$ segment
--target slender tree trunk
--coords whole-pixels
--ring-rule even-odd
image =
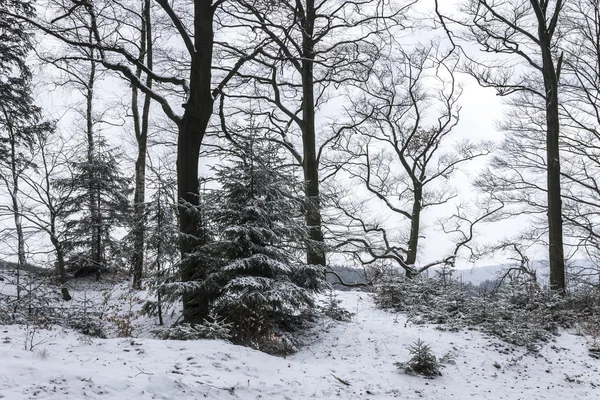
[[[162,196],[163,190],[162,185],[162,181],[159,180],[158,204],[157,223],[157,230],[159,233],[162,232],[163,227],[163,223],[162,219],[163,215],[162,204]],[[157,245],[157,252],[156,256],[157,264],[156,262],[157,275],[159,279],[162,278],[162,267],[161,263],[163,254],[162,245],[162,240],[159,239]],[[159,289],[157,292],[157,306],[159,322],[161,326],[164,324],[163,318],[162,305],[162,297]],[[160,168],[159,170],[159,178],[160,176]]]
[[[316,18],[316,12],[314,0],[306,0],[306,16],[303,28],[302,53],[302,89],[303,97],[302,101],[303,123],[302,131],[305,189],[306,211],[305,218],[311,241],[307,249],[307,263],[325,266],[326,262],[322,227],[321,208],[319,188],[319,169],[317,157],[316,140],[314,82],[313,71],[315,54],[313,37],[314,31],[314,22]]]
[[[19,188],[19,174],[17,162],[16,139],[11,132],[10,140],[11,156],[11,171],[12,189],[10,193],[17,236],[17,245],[18,265],[22,267],[26,264],[26,260],[24,236],[22,224],[22,220],[20,214],[20,208],[18,200]]]
[[[179,125],[178,142],[177,172],[181,239],[180,247],[182,259],[181,275],[183,281],[202,280],[206,275],[206,266],[198,264],[187,259],[187,255],[193,253],[202,243],[199,233],[201,223],[198,210],[191,210],[189,206],[196,208],[200,205],[199,198],[198,165],[201,144],[213,111],[213,100],[211,90],[211,75],[213,47],[213,21],[214,11],[210,0],[197,0],[194,4],[195,17],[194,22],[194,44],[195,50],[192,60],[190,82],[190,93],[188,101],[184,106],[184,116]],[[201,322],[208,316],[210,300],[206,293],[188,293],[183,298],[183,307],[184,317],[187,322]]]
[[[10,150],[10,184],[6,181],[11,199],[12,207],[12,212],[14,220],[17,237],[17,268],[16,272],[17,294],[17,299],[20,299],[21,288],[20,284],[21,272],[23,267],[26,263],[25,244],[20,207],[18,199],[19,193],[19,175],[17,159],[17,148],[16,135],[10,123],[8,127]],[[10,121],[7,113],[4,112],[6,119]]]
[[[147,143],[149,123],[149,112],[151,100],[150,96],[146,94],[144,100],[142,115],[139,115],[138,102],[138,87],[132,86],[132,106],[136,138],[138,146],[138,153],[135,168],[134,216],[134,236],[133,275],[133,287],[139,289],[143,275],[144,263],[145,219],[146,206],[145,201],[146,161]],[[151,9],[149,0],[145,0],[142,19],[140,60],[143,62],[145,57],[147,67],[152,70],[153,64],[151,19]],[[145,83],[147,87],[152,88],[152,79],[148,76]],[[138,77],[141,76],[141,69],[138,68],[137,73]]]
[[[99,205],[97,195],[97,184],[95,174],[95,140],[94,135],[93,104],[94,88],[96,76],[96,62],[90,61],[90,70],[86,90],[86,132],[87,138],[88,188],[89,208],[91,224],[91,261],[96,272],[96,277],[99,278],[100,267],[102,263],[101,248],[101,222],[99,216]],[[89,57],[93,57],[94,53],[92,49]]]

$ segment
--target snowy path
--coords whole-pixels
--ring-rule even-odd
[[[36,332],[35,341],[42,341],[32,352],[23,350],[25,332],[23,327],[0,325],[0,399],[12,400],[33,399],[78,400],[83,399],[120,399],[127,400],[150,399],[384,399],[484,399],[537,400],[600,399],[600,361],[588,356],[585,338],[567,334],[545,346],[539,356],[524,355],[525,351],[504,345],[477,332],[467,331],[455,333],[441,332],[428,325],[417,326],[407,325],[404,317],[376,310],[368,293],[339,293],[346,307],[357,314],[353,322],[343,324],[323,323],[306,340],[313,343],[287,359],[269,356],[246,348],[215,341],[182,342],[145,339],[96,339],[90,345],[76,333],[59,330]],[[418,338],[430,344],[437,357],[451,351],[457,361],[443,370],[444,375],[432,381],[400,373],[392,363],[408,359],[407,346]]]

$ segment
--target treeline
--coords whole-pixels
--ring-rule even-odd
[[[2,215],[10,222],[4,240],[20,266],[27,264],[34,235],[46,234],[66,300],[69,276],[122,268],[131,271],[133,288],[141,288],[144,281],[158,283],[162,300],[182,301],[185,321],[197,324],[215,313],[238,312],[231,320],[260,321],[281,322],[298,310],[312,307],[312,294],[324,288],[328,259],[382,269],[394,264],[412,278],[434,266],[454,267],[458,257],[471,260],[509,250],[521,260],[534,244],[548,247],[551,290],[565,293],[565,256],[582,249],[591,259],[597,256],[599,190],[597,185],[600,114],[600,10],[596,1],[526,0],[500,3],[470,0],[461,9],[418,1],[353,0],[289,1],[216,0],[185,3],[162,0],[111,1],[7,0],[0,5],[0,172],[3,185]],[[489,131],[461,136],[461,72],[508,99],[508,111],[500,125],[505,137],[498,145]],[[30,60],[39,61],[48,80],[75,99],[66,117],[55,121],[35,103]],[[499,243],[475,245],[480,225],[524,215],[527,227]],[[432,215],[439,218],[438,229],[454,244],[440,260],[423,263],[424,233]],[[450,186],[459,171],[475,167],[477,159],[489,160],[467,197]],[[116,146],[115,135],[129,136],[134,146]],[[107,98],[116,91],[119,95],[118,107]],[[262,332],[258,321],[249,331]]]

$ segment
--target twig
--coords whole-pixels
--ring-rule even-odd
[[[134,376],[136,376],[136,377],[141,374],[149,375],[153,375],[153,373],[150,373],[145,371],[140,368],[141,367],[136,366],[136,367],[140,372]]]
[[[197,381],[196,381],[197,383],[208,386],[208,387],[226,391],[233,395],[235,391],[235,385],[231,387],[221,387],[206,383],[207,382]]]
[[[332,376],[341,383],[347,386],[351,386],[351,384],[349,382],[338,377],[332,373],[331,372],[331,376]]]

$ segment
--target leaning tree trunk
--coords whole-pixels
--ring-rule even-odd
[[[194,22],[194,52],[191,65],[190,88],[190,94],[187,102],[184,106],[184,115],[178,127],[178,134],[177,175],[181,237],[180,246],[182,260],[181,275],[183,282],[201,280],[206,277],[206,265],[200,265],[198,261],[193,262],[187,258],[203,244],[200,232],[202,222],[198,208],[200,204],[199,199],[198,165],[201,144],[213,111],[213,100],[211,90],[211,75],[213,44],[214,37],[212,28],[214,12],[211,1],[207,0],[202,1],[196,0],[194,4],[195,17]],[[195,292],[183,295],[183,311],[186,322],[201,322],[208,316],[209,308],[209,300],[208,294]]]
[[[325,266],[326,262],[322,229],[321,206],[319,188],[319,170],[316,146],[315,111],[314,82],[313,70],[315,53],[314,48],[314,23],[316,16],[314,0],[306,0],[306,16],[303,26],[302,57],[302,86],[303,100],[302,104],[303,118],[302,134],[303,146],[303,165],[305,184],[305,194],[306,208],[305,219],[311,241],[307,247],[307,263]]]

